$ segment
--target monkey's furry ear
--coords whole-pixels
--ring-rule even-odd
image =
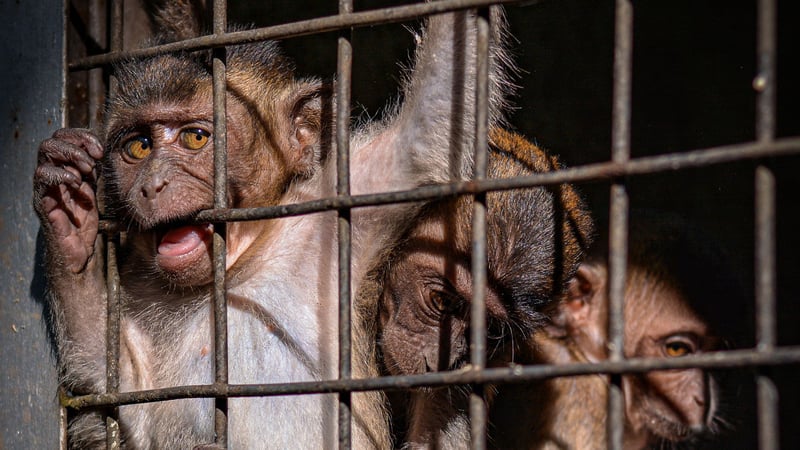
[[[170,42],[198,37],[208,32],[212,22],[211,15],[211,8],[207,7],[207,0],[146,0],[144,4],[156,35],[163,41]]]
[[[594,298],[598,292],[602,287],[602,275],[590,264],[582,262],[573,278],[568,282],[567,293],[562,309],[567,317],[563,318],[569,326],[576,327],[584,326],[592,321],[590,315],[593,304]]]
[[[288,137],[288,152],[285,156],[296,174],[302,176],[311,176],[325,159],[330,148],[331,108],[331,90],[330,86],[320,82],[308,82],[296,89],[288,104],[290,108],[288,128],[284,135]]]

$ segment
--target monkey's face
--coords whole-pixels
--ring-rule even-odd
[[[387,369],[394,374],[412,374],[455,369],[463,365],[468,358],[469,314],[472,292],[469,228],[468,216],[453,213],[448,205],[439,209],[435,215],[421,222],[404,243],[386,278],[380,303],[382,332],[380,341]],[[504,333],[509,314],[498,292],[490,281],[486,294],[486,303],[488,319],[488,338],[495,341],[492,351],[500,349],[508,333]],[[492,356],[499,357],[501,352],[495,352]]]
[[[462,365],[468,350],[466,336],[468,303],[463,284],[469,281],[468,269],[461,264],[454,264],[445,268],[445,261],[451,260],[445,254],[420,250],[406,254],[394,265],[385,285],[381,301],[381,321],[382,325],[381,342],[386,368],[391,374],[415,374],[452,369]]]
[[[129,224],[130,238],[145,261],[153,265],[145,270],[156,273],[178,286],[197,286],[211,281],[212,268],[210,255],[212,230],[211,224],[195,224],[191,220],[199,211],[213,207],[213,128],[211,102],[208,94],[196,95],[190,103],[192,108],[182,105],[155,104],[139,108],[130,116],[117,113],[117,120],[111,122],[108,135],[107,164],[108,193],[111,203]],[[227,135],[231,158],[242,158],[242,142],[248,140],[239,127],[231,126]],[[234,116],[241,107],[233,103],[230,108]],[[238,176],[235,162],[230,170],[234,179]],[[229,188],[229,199],[235,198],[235,190]]]
[[[708,373],[700,369],[679,370],[650,372],[639,376],[625,376],[624,381],[628,420],[633,429],[647,429],[653,436],[671,441],[685,441],[708,431],[712,426],[716,410],[716,383]],[[653,357],[674,358],[714,350],[717,344],[705,322],[692,310],[679,292],[665,283],[649,283],[635,275],[630,279],[637,288],[630,289],[626,295],[626,319],[630,320],[626,327],[625,346],[629,357]]]

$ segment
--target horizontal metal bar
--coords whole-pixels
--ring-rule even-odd
[[[558,377],[597,374],[616,374],[639,373],[658,370],[696,368],[709,369],[722,369],[763,367],[796,364],[800,363],[800,346],[778,347],[772,352],[762,352],[751,349],[709,353],[678,358],[636,358],[620,361],[606,361],[595,363],[579,363],[559,365],[546,365],[516,366],[478,370],[467,368],[456,371],[431,373],[420,375],[396,376],[362,379],[334,380],[294,383],[251,385],[209,385],[183,386],[126,393],[89,395],[61,398],[62,406],[78,409],[93,407],[133,404],[177,399],[215,397],[246,397],[330,393],[349,391],[398,390],[429,386],[462,385],[480,383],[517,383]]]
[[[339,209],[372,206],[403,202],[423,201],[461,194],[477,194],[490,191],[612,179],[618,177],[650,174],[767,157],[800,154],[800,138],[788,138],[769,143],[748,143],[658,156],[633,159],[626,163],[604,162],[550,172],[503,179],[488,179],[429,186],[403,191],[352,196],[340,196],[295,204],[253,208],[210,210],[200,212],[195,220],[202,222],[239,221],[278,218]]]
[[[348,28],[362,27],[413,20],[428,15],[487,6],[493,4],[505,4],[522,3],[524,0],[443,0],[431,3],[423,3],[336,15],[268,27],[217,35],[209,35],[177,42],[125,52],[114,52],[80,58],[70,63],[68,67],[70,71],[83,70],[124,60],[147,57],[179,51],[193,51],[238,44],[274,39],[282,39],[332,31]],[[526,0],[525,4],[536,3],[537,1]]]

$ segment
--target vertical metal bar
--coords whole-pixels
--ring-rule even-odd
[[[757,167],[755,173],[755,187],[756,241],[755,245],[757,345],[758,352],[772,352],[776,343],[776,285],[776,245],[775,241],[776,189],[774,172],[765,163]],[[759,0],[757,16],[757,56],[758,72],[752,84],[757,91],[756,122],[757,141],[764,143],[774,140],[775,134],[775,104],[776,88],[775,84],[776,46],[776,0]],[[779,392],[767,369],[760,369],[756,375],[757,389],[758,429],[759,448],[763,450],[773,450],[779,448],[779,417],[778,410]]]
[[[87,87],[89,128],[95,130],[99,130],[100,119],[105,93],[105,87],[103,73],[104,68],[93,68],[88,71]],[[89,13],[88,21],[89,35],[99,44],[105,42],[105,31],[104,27],[107,15],[107,11],[102,7],[104,2],[100,0],[90,0],[88,9]]]
[[[486,309],[485,302],[487,283],[486,216],[486,193],[474,196],[472,228],[472,257],[473,295],[471,307],[471,320],[470,359],[474,370],[482,370],[486,365]],[[487,166],[488,136],[489,56],[490,22],[489,8],[483,8],[478,11],[476,19],[477,33],[476,52],[477,56],[476,67],[476,84],[475,163],[474,180],[486,179]],[[486,447],[487,406],[484,397],[484,385],[474,385],[469,401],[471,432],[471,449],[482,450]]]
[[[352,30],[341,30],[338,40],[337,60],[336,125],[337,159],[337,195],[342,196],[350,196],[349,170],[350,110],[352,71]],[[339,209],[338,214],[338,266],[339,296],[339,379],[351,379],[351,225],[349,209]],[[351,393],[342,391],[339,395],[338,408],[338,433],[340,449],[349,449],[351,445]],[[352,0],[339,0],[339,14],[345,14],[353,11]]]
[[[215,223],[213,237],[214,279],[213,311],[212,316],[215,347],[215,384],[223,390],[228,381],[227,311],[226,284],[226,223]],[[214,208],[227,208],[227,132],[226,109],[226,48],[218,48],[213,51],[212,69],[213,75],[214,145]],[[215,443],[222,448],[227,448],[228,439],[227,426],[227,413],[228,401],[227,397],[216,397],[215,402]],[[213,31],[215,35],[225,34],[227,26],[226,0],[213,0]]]
[[[616,361],[624,359],[624,299],[626,278],[629,199],[624,180],[616,180],[612,185],[610,190],[608,289],[609,306],[608,311],[608,342],[609,360]],[[633,8],[631,0],[616,0],[615,23],[614,74],[612,124],[612,161],[617,162],[628,162],[630,155],[631,103],[633,35]],[[611,449],[621,449],[623,444],[624,418],[623,396],[620,376],[612,376],[608,389],[607,434],[607,446]]]
[[[759,0],[757,14],[757,56],[758,72],[753,82],[754,88],[757,92],[757,107],[756,127],[757,139],[761,142],[767,142],[773,140],[775,135],[775,117],[776,79],[775,73],[776,57],[776,0]]]
[[[775,347],[775,233],[775,178],[771,169],[765,166],[758,166],[756,170],[755,178],[756,188],[756,301],[757,333],[757,351],[770,353]],[[778,390],[767,369],[759,369],[757,376],[758,423],[759,449],[764,450],[777,449],[779,432],[778,421]]]
[[[106,393],[119,393],[119,365],[121,310],[120,304],[119,285],[120,281],[117,264],[117,252],[119,244],[119,236],[116,231],[106,239],[107,274],[107,321],[106,338],[107,342],[106,355],[107,366],[106,371]],[[119,449],[121,445],[120,427],[117,420],[119,407],[115,407],[106,417],[107,449]]]
[[[120,283],[117,261],[117,251],[119,247],[119,234],[115,233],[106,237],[107,305],[107,349],[106,391],[110,393],[119,392],[119,367],[121,312],[119,287]],[[109,20],[108,36],[110,51],[121,51],[123,44],[123,18],[124,0],[110,0],[108,12]],[[108,449],[119,449],[121,445],[120,427],[118,422],[119,408],[115,406],[106,417],[106,445]],[[111,96],[116,88],[115,80],[109,75],[108,91],[106,95]],[[89,117],[96,120],[96,112]],[[102,105],[94,105],[98,108]]]
[[[109,42],[111,51],[121,51],[123,48],[123,34],[124,36],[123,22],[124,0],[110,0],[110,23]]]
[[[64,401],[59,401],[59,450],[68,450],[68,436],[67,432],[68,428],[68,409],[64,405]],[[58,393],[60,400],[67,395],[62,386],[59,386]]]
[[[69,78],[68,61],[68,28],[70,23],[69,8],[68,2],[64,1],[62,4],[62,12],[63,16],[62,29],[61,67],[63,68],[60,81],[61,90],[60,95],[60,114],[61,120],[60,127],[66,127],[69,122],[68,113],[69,109],[67,103],[67,82]],[[59,450],[68,450],[68,411],[62,400],[66,393],[63,386],[58,385],[59,407],[59,433],[58,442]]]

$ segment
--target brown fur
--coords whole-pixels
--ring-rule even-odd
[[[381,348],[385,370],[391,374],[400,375],[459,369],[468,362],[469,303],[472,296],[472,280],[470,270],[472,203],[468,197],[436,202],[425,210],[376,277],[383,286],[381,297]],[[581,199],[571,186],[563,185],[553,189],[538,188],[489,193],[487,219],[488,279],[486,302],[489,321],[488,366],[499,366],[514,362],[520,349],[542,322],[541,311],[563,291],[564,281],[572,275],[592,234],[592,222]],[[459,388],[443,388],[413,392],[407,400],[400,399],[395,410],[405,416],[404,404],[409,403],[407,445],[413,447],[459,448],[465,445],[469,435],[465,391]],[[488,177],[506,178],[550,171],[561,167],[557,160],[520,136],[500,129],[492,129]]]

